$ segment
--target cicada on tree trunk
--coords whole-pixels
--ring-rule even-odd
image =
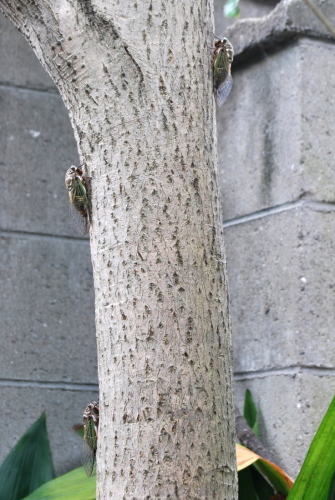
[[[71,166],[67,171],[65,175],[65,184],[69,193],[70,209],[70,213],[75,226],[80,235],[84,235],[88,232],[90,220],[88,184],[89,179],[83,175],[83,170],[79,167]]]
[[[213,70],[214,86],[214,90],[218,106],[221,107],[224,103],[229,95],[232,88],[233,82],[231,74],[231,66],[234,54],[233,47],[227,38],[223,38],[216,41],[214,45]]]
[[[99,403],[94,401],[85,408],[83,415],[84,435],[84,448],[83,465],[88,477],[95,473],[96,465],[96,456],[98,435],[99,419]]]

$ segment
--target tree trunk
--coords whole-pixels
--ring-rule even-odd
[[[116,0],[50,0],[0,0],[0,8],[24,34],[56,84],[69,111],[85,173],[92,177],[92,219],[90,234],[95,289],[100,395],[100,415],[97,498],[133,498],[236,499],[235,445],[235,427],[232,382],[232,358],[225,263],[217,172],[216,138],[212,91],[211,48],[213,44],[212,0],[140,0],[129,3]]]

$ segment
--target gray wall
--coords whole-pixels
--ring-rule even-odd
[[[2,403],[2,415],[0,423],[0,462],[5,457],[17,440],[45,409],[56,471],[60,473],[80,464],[82,445],[80,438],[72,431],[72,425],[81,422],[83,410],[87,403],[98,397],[94,312],[94,296],[89,241],[77,236],[68,214],[68,197],[64,183],[65,170],[72,164],[78,164],[78,156],[72,130],[66,112],[56,88],[21,35],[8,21],[1,17],[0,22],[0,288],[0,396]]]
[[[242,409],[245,388],[251,388],[260,412],[262,439],[272,452],[274,459],[292,475],[297,473],[312,437],[334,393],[334,357],[335,223],[334,128],[335,44],[318,38],[297,37],[284,46],[263,47],[256,55],[241,50],[233,66],[234,87],[230,97],[218,114],[219,154],[233,329],[237,404]],[[46,409],[54,459],[59,473],[79,464],[81,442],[71,431],[72,424],[80,422],[84,406],[97,396],[93,287],[88,240],[77,237],[68,215],[64,175],[67,167],[78,162],[76,147],[66,111],[54,86],[19,33],[5,19],[0,19],[0,175],[2,193],[0,199],[0,232],[2,249],[0,263],[1,322],[0,335],[0,395],[5,404],[1,421],[0,462],[25,429]],[[267,14],[276,2],[246,1],[242,2],[242,16]],[[227,23],[221,16],[222,2],[217,1],[216,34],[223,35]]]
[[[231,298],[237,404],[242,410],[245,390],[249,388],[254,395],[261,419],[261,439],[270,450],[275,461],[293,476],[297,474],[314,433],[335,393],[335,162],[335,43],[326,39],[327,35],[318,21],[303,3],[292,0],[292,10],[281,15],[279,11],[256,30],[254,23],[246,22],[227,31],[238,52],[233,70],[234,84],[232,94],[218,114],[219,153],[228,272]],[[335,26],[334,5],[329,1],[321,5]],[[271,34],[277,30],[275,43],[271,43]]]

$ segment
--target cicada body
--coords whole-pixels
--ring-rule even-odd
[[[223,105],[229,95],[232,88],[233,82],[231,74],[231,66],[234,54],[233,47],[227,38],[217,40],[215,43],[213,62],[214,88],[217,103],[220,108]]]
[[[83,416],[84,432],[84,450],[83,465],[88,477],[95,473],[96,465],[96,456],[98,435],[99,419],[99,403],[94,401],[85,408]]]
[[[71,166],[67,171],[65,177],[65,184],[68,190],[70,205],[70,213],[76,228],[80,235],[84,235],[88,232],[89,226],[89,200],[87,183],[87,179],[83,174],[83,170],[79,167]]]

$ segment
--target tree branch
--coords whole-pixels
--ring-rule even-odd
[[[329,31],[334,37],[335,35],[335,29],[333,25],[331,24],[327,18],[312,0],[304,0],[306,4],[313,12],[316,16],[324,25]]]
[[[21,0],[0,0],[0,10],[14,25],[23,35],[34,51],[41,63],[56,83],[61,75],[61,71],[64,70],[65,64],[60,64],[59,61],[55,62],[55,54],[60,52],[62,41],[70,35],[66,31],[71,29],[71,21],[65,26],[63,26],[64,32],[61,32],[60,24],[57,18],[57,10],[48,2],[37,2],[33,0],[29,0],[25,1]],[[66,11],[66,0],[62,3],[63,12]],[[72,26],[74,21],[72,19]]]
[[[237,437],[242,445],[246,447],[263,458],[267,460],[272,461],[271,455],[251,429],[245,419],[241,414],[235,405],[235,409],[236,429]]]

